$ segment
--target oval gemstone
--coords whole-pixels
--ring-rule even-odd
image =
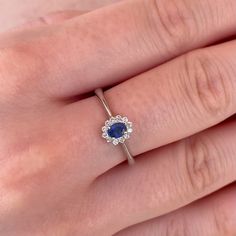
[[[125,124],[120,122],[118,123],[116,123],[110,126],[107,132],[110,137],[113,138],[118,138],[122,137],[127,130],[127,128]]]

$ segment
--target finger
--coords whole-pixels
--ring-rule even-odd
[[[113,169],[109,172],[99,177],[92,186],[91,197],[90,201],[96,201],[96,206],[100,206],[98,212],[101,210],[108,219],[102,219],[114,227],[115,232],[127,227],[159,216],[175,210],[207,195],[235,181],[236,179],[236,174],[235,170],[236,166],[236,149],[235,145],[236,135],[236,129],[235,122],[216,127],[195,136],[148,153],[137,159],[137,163],[133,168],[129,168],[126,163]],[[111,210],[113,218],[108,217]]]
[[[37,27],[51,25],[61,23],[65,21],[81,15],[87,13],[84,11],[72,10],[68,10],[66,11],[62,11],[50,13],[37,19],[31,20],[32,21],[28,21],[25,23],[13,29],[16,30],[24,30],[29,29],[33,27]]]
[[[108,90],[105,94],[112,110],[115,115],[119,114],[127,116],[133,123],[133,131],[132,136],[127,142],[131,152],[135,156],[191,135],[223,121],[228,117],[235,113],[236,105],[236,69],[236,41],[195,51],[176,59],[148,72],[142,74],[119,85]],[[80,157],[90,168],[94,167],[93,173],[98,175],[105,172],[116,165],[124,161],[125,157],[120,148],[115,147],[111,144],[106,144],[106,141],[100,137],[101,133],[101,129],[106,119],[104,109],[96,97],[93,97],[76,103],[71,104],[65,108],[64,112],[66,117],[60,127],[65,126],[65,129],[70,130],[67,140],[72,139],[73,148],[69,146],[66,148],[74,153],[82,152],[85,155]],[[86,145],[81,144],[82,140]],[[77,145],[74,144],[76,139]],[[69,133],[65,131],[62,133]]]
[[[143,223],[133,226],[118,233],[114,236],[142,236],[146,235],[151,236],[161,235],[196,236],[224,236],[228,235],[231,236],[236,235],[236,206],[235,202],[236,196],[236,188],[235,184],[231,186],[220,191],[216,193],[211,196],[192,204],[177,211],[161,217],[153,219]]]
[[[28,58],[33,66],[42,69],[34,71],[37,78],[37,87],[44,94],[61,98],[87,92],[99,87],[109,86],[142,72],[187,51],[210,44],[218,40],[234,34],[236,30],[236,23],[235,19],[236,5],[235,0],[228,0],[224,2],[220,0],[209,0],[206,5],[204,0],[199,1],[193,0],[188,1],[178,0],[172,1],[158,0],[128,0],[91,12],[73,20],[62,24],[60,26],[47,28],[24,33],[25,38],[27,34],[30,40],[19,41],[20,35],[2,37],[2,44],[10,50],[4,50],[5,54],[15,54],[14,65],[19,63],[23,68],[22,62]],[[27,80],[32,81],[31,73]],[[8,64],[13,62],[6,59]]]

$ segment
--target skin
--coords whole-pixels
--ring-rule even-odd
[[[4,0],[0,0],[0,6],[1,4],[0,13],[0,32],[3,32],[12,28],[17,27],[22,24],[26,22],[34,20],[35,18],[45,16],[52,12],[59,12],[67,10],[75,10],[84,11],[93,10],[106,5],[118,2],[118,0],[59,0],[49,0],[45,1],[39,0],[23,0],[25,1],[15,0],[8,1]]]
[[[0,102],[0,194],[0,235],[41,235],[105,235],[144,235],[232,236],[236,235],[235,174],[236,134],[235,119],[225,120],[236,113],[236,63],[235,20],[236,2],[232,0],[224,2],[219,0],[197,1],[157,1],[132,0],[88,13],[72,12],[54,14],[24,26],[20,29],[3,34],[0,39],[0,91],[3,98]],[[134,124],[134,134],[127,143],[136,160],[136,165],[129,167],[121,150],[105,143],[100,136],[100,128],[107,117],[97,98],[90,94],[96,87],[110,87],[105,94],[114,112],[125,114]]]

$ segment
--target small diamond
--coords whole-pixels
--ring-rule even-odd
[[[125,136],[124,136],[118,140],[120,141],[118,142],[124,143],[125,141]]]
[[[120,140],[114,139],[113,142],[114,145],[118,145],[119,141]]]
[[[108,136],[106,138],[107,142],[112,142],[114,140]]]
[[[127,131],[128,133],[132,133],[133,131],[133,129],[132,128],[128,128]]]
[[[132,122],[127,122],[127,126],[132,127]]]

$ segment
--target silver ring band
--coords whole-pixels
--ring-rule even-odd
[[[131,165],[135,163],[135,161],[132,155],[129,150],[128,146],[125,144],[125,140],[129,138],[129,135],[132,131],[132,123],[128,121],[127,117],[121,117],[120,115],[114,116],[111,110],[105,97],[102,89],[98,87],[95,91],[96,96],[98,97],[104,108],[109,118],[110,119],[105,122],[105,126],[102,128],[103,134],[103,138],[107,138],[107,142],[113,142],[114,145],[120,144],[127,158],[129,164]],[[114,128],[115,124],[119,129],[119,133],[122,129],[123,132],[121,137],[113,137],[109,136],[109,131],[112,127],[113,126]]]

